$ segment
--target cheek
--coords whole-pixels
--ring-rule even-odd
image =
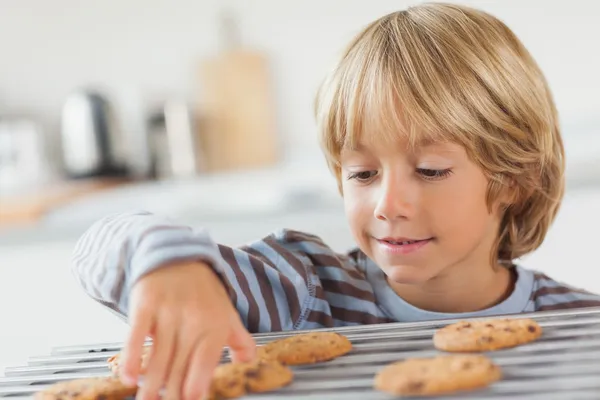
[[[472,181],[472,184],[460,185],[458,190],[454,190],[450,193],[437,197],[437,205],[432,208],[436,210],[435,220],[439,233],[444,235],[445,239],[451,241],[458,247],[468,246],[475,241],[479,240],[485,233],[493,217],[488,212],[487,206],[485,200],[485,191],[486,187],[484,182]],[[459,245],[464,242],[464,246]]]
[[[348,220],[352,225],[356,219],[359,219],[360,209],[360,200],[359,202],[353,192],[345,187],[343,199],[345,211]]]
[[[372,215],[372,210],[370,210],[370,204],[367,198],[365,198],[364,194],[351,187],[344,187],[344,192],[343,199],[346,217],[350,227],[357,239],[361,232],[368,223],[370,218]]]

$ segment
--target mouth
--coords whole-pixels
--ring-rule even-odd
[[[429,243],[435,239],[433,238],[421,239],[417,239],[402,237],[395,238],[391,237],[385,237],[383,238],[376,238],[376,240],[380,245],[382,249],[386,252],[396,254],[409,254],[421,249]]]
[[[416,243],[428,241],[433,239],[434,238],[420,239],[398,238],[384,237],[386,238],[375,239],[379,242],[382,242],[393,245],[408,245]]]

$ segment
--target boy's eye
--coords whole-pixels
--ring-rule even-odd
[[[361,182],[365,182],[368,181],[374,177],[377,173],[377,171],[360,171],[362,172],[357,172],[351,173],[349,174],[347,179],[350,180],[354,179]]]
[[[451,169],[446,169],[440,170],[432,169],[418,168],[417,171],[423,178],[430,180],[442,179],[446,177],[452,173]]]

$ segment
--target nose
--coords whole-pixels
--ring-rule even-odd
[[[374,209],[374,217],[379,220],[386,221],[409,218],[414,212],[414,198],[416,194],[415,188],[411,188],[409,180],[405,178],[395,177],[388,177],[387,179],[383,179],[377,193],[376,205]]]

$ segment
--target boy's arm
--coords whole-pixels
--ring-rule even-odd
[[[248,330],[254,332],[296,329],[310,312],[314,292],[311,266],[307,265],[291,252],[287,251],[275,242],[269,244],[270,237],[242,249],[236,249],[214,243],[205,230],[196,230],[150,213],[142,211],[111,216],[98,220],[84,233],[75,246],[72,262],[72,272],[84,291],[94,299],[124,317],[128,314],[129,294],[133,285],[142,277],[158,268],[166,268],[179,261],[202,261],[211,266],[219,275]]]

